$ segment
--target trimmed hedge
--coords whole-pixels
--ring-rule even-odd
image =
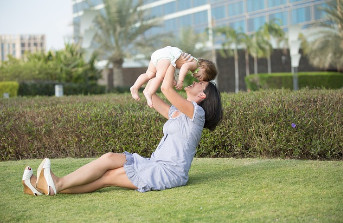
[[[9,95],[9,97],[16,97],[18,93],[19,84],[18,83],[13,81],[14,82],[10,81],[12,82],[0,82],[0,97],[2,98],[4,93],[8,93]]]
[[[83,94],[81,95],[96,94],[101,94],[105,93],[106,88],[107,87],[98,85],[95,83],[91,83],[87,85],[85,84],[70,83],[66,83],[39,81],[41,82],[20,82],[18,95],[23,96],[51,96],[55,95],[55,85],[58,84],[62,84],[63,86],[63,94],[66,95],[76,95]]]
[[[59,98],[54,97],[16,98],[10,100],[0,99],[0,148],[1,160],[7,160],[50,157],[94,157],[110,151],[119,152],[123,151],[136,152],[144,156],[150,156],[155,149],[163,135],[162,130],[165,119],[152,109],[147,106],[145,100],[137,102],[132,99],[130,94],[110,94],[98,96],[74,96]],[[200,144],[197,150],[197,157],[254,157],[312,159],[343,160],[343,90],[310,90],[304,89],[295,92],[288,90],[273,90],[234,94],[222,94],[224,113],[224,119],[214,132],[204,130]]]
[[[305,88],[313,89],[317,88],[336,89],[343,88],[343,73],[327,72],[299,72],[298,75],[298,80],[299,88]],[[245,78],[246,85],[248,89],[255,91],[261,89],[293,89],[293,73],[273,73],[271,74],[260,74],[250,75]]]

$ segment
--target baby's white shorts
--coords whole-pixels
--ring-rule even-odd
[[[182,52],[183,51],[176,47],[166,46],[168,47],[165,47],[155,51],[151,56],[151,62],[156,66],[159,60],[163,59],[167,59],[170,60],[172,67],[173,65],[176,69],[176,60],[181,56]]]

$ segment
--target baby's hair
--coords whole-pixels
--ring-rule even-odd
[[[214,80],[217,75],[217,70],[215,65],[212,61],[205,59],[198,59],[199,66],[204,69],[205,69],[205,75],[203,79],[205,81],[209,81]]]

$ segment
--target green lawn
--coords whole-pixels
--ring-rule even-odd
[[[253,159],[208,159],[203,158],[194,160],[190,173],[190,179],[187,186],[161,191],[141,193],[135,191],[117,188],[108,188],[100,190],[94,193],[78,195],[66,195],[60,194],[53,197],[42,196],[37,197],[22,194],[21,178],[23,170],[26,165],[30,165],[36,170],[41,160],[28,160],[0,162],[1,173],[0,178],[0,222],[164,222],[343,222],[343,161],[316,161]],[[91,159],[68,159],[52,159],[52,169],[58,176],[63,175],[90,161]]]

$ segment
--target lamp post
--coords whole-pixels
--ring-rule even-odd
[[[301,42],[298,38],[298,36],[300,32],[301,29],[299,25],[294,25],[289,27],[289,40],[288,38],[289,43],[290,53],[292,70],[293,78],[293,88],[294,90],[298,90],[299,89],[298,78],[298,69],[299,63],[301,56],[299,53],[300,46]]]

